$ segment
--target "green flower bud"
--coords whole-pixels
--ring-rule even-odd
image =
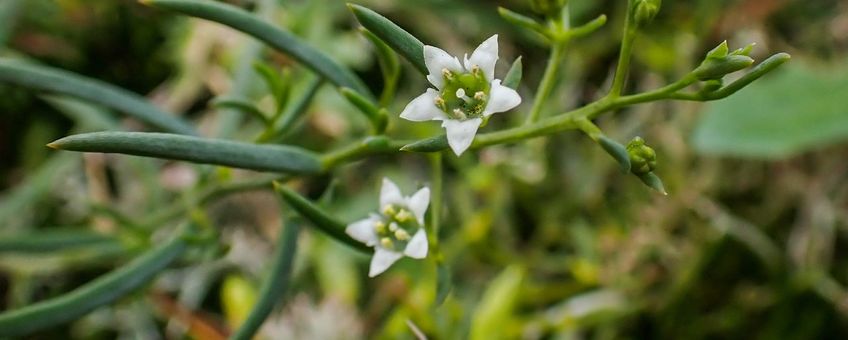
[[[652,172],[656,167],[656,153],[652,148],[646,145],[644,140],[640,137],[636,137],[630,141],[627,147],[627,151],[630,158],[631,168],[631,172],[638,176]]]
[[[661,0],[637,0],[634,12],[634,19],[637,26],[643,26],[651,22],[660,10]]]
[[[749,67],[755,62],[749,55],[753,48],[754,44],[751,44],[743,48],[730,52],[726,41],[724,42],[709,52],[708,52],[704,61],[693,72],[698,79],[703,81],[719,79],[723,78],[727,74],[732,73]]]
[[[723,82],[722,79],[712,79],[710,80],[704,81],[702,87],[699,91],[701,93],[710,93],[714,92],[718,90],[723,86]]]
[[[557,17],[561,11],[565,6],[567,4],[567,0],[530,0],[531,10],[538,14],[547,16],[552,17]]]

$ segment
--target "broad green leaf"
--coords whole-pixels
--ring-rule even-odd
[[[314,153],[297,147],[273,145],[259,145],[230,141],[160,133],[124,132],[97,132],[68,136],[47,145],[53,148],[72,151],[89,152],[116,153],[178,160],[256,170],[289,173],[317,173],[323,171],[320,162]]]
[[[186,251],[187,245],[183,238],[177,237],[149,251],[133,261],[70,292],[54,298],[45,300],[22,308],[8,311],[0,314],[0,337],[16,337],[25,335],[74,320],[101,306],[111,303],[143,286],[158,273],[164,269]]]
[[[318,230],[335,240],[364,252],[370,252],[370,249],[364,244],[353,239],[345,233],[346,225],[338,220],[320,207],[292,190],[287,188],[279,183],[275,182],[274,188],[288,204],[313,226]]]
[[[398,26],[388,19],[370,9],[359,5],[349,4],[350,9],[354,14],[359,22],[368,30],[381,39],[411,63],[423,74],[427,74],[427,69],[424,60],[423,43],[406,31]]]
[[[49,67],[30,64],[6,58],[0,58],[0,82],[10,83],[36,90],[72,96],[103,105],[124,113],[150,125],[167,132],[191,135],[195,134],[194,128],[178,118],[159,109],[141,96],[110,84],[65,71]]]
[[[699,152],[707,154],[774,159],[783,158],[831,144],[848,140],[848,96],[839,94],[848,93],[848,65],[828,71],[818,70],[811,67],[795,64],[772,76],[750,85],[729,98],[709,104],[694,133],[693,144]]]
[[[145,4],[216,22],[230,27],[252,36],[266,43],[273,48],[289,55],[298,61],[338,86],[352,88],[371,99],[371,94],[368,88],[354,73],[331,58],[326,54],[307,44],[294,35],[275,26],[237,7],[218,2],[205,0],[143,0]]]

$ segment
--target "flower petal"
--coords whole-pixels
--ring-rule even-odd
[[[344,232],[352,238],[365,244],[368,246],[372,246],[376,245],[378,241],[378,237],[375,231],[374,226],[378,219],[373,216],[368,217],[368,218],[354,222],[348,225]]]
[[[442,124],[446,131],[448,142],[451,148],[457,156],[461,155],[471,144],[479,127],[482,122],[482,118],[474,118],[462,121],[456,120],[444,120]]]
[[[436,88],[441,89],[444,84],[444,80],[442,72],[445,68],[446,69],[459,73],[464,73],[464,70],[461,64],[457,58],[452,56],[443,50],[433,46],[425,45],[424,48],[424,54],[425,64],[428,70],[427,78]]]
[[[418,190],[415,194],[408,198],[407,203],[407,207],[412,211],[416,218],[419,224],[422,226],[424,225],[424,216],[429,205],[430,201],[430,190],[427,186]]]
[[[491,82],[490,98],[483,113],[485,117],[491,116],[493,113],[504,112],[516,107],[521,103],[521,98],[516,91],[508,87],[501,85],[501,81],[497,79]]]
[[[373,256],[370,264],[369,273],[369,277],[374,277],[380,274],[389,268],[389,267],[403,256],[403,254],[383,248],[379,246],[375,248],[375,252]]]
[[[400,190],[395,183],[387,178],[383,178],[380,195],[380,209],[382,210],[386,205],[393,204],[401,204],[405,203],[405,201]]]
[[[498,59],[498,35],[496,34],[480,44],[472,54],[470,58],[465,59],[465,68],[470,71],[474,65],[478,66],[483,71],[488,81],[494,80],[494,72],[496,63]]]
[[[425,93],[412,100],[405,108],[400,115],[401,118],[412,121],[419,122],[433,120],[442,120],[446,118],[446,114],[439,109],[435,104],[435,98],[438,96],[439,92],[431,88],[428,88]]]
[[[426,257],[428,252],[428,242],[426,233],[423,228],[422,228],[415,234],[407,245],[404,251],[404,254],[409,257],[417,259],[422,259]]]

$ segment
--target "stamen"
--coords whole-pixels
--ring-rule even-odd
[[[383,248],[390,249],[390,250],[394,248],[394,245],[391,239],[387,237],[383,237],[385,238],[380,239],[380,243]]]
[[[445,101],[441,96],[437,96],[434,100],[435,105],[439,108],[444,111],[446,110],[446,105]]]
[[[455,117],[462,120],[467,119],[467,116],[461,109],[457,108],[453,110]]]
[[[398,222],[403,223],[410,220],[412,216],[409,211],[408,211],[404,209],[400,209],[398,213],[395,216],[395,218]]]
[[[442,71],[443,77],[446,79],[450,81],[454,79],[454,77],[453,72],[452,72],[446,68],[443,68]]]
[[[382,221],[377,221],[376,223],[375,221],[374,227],[375,231],[379,234],[385,234],[387,230],[386,229],[386,224]]]
[[[404,230],[402,229],[397,229],[394,234],[395,238],[401,241],[406,241],[410,239],[411,238],[409,234]]]
[[[485,94],[483,91],[479,91],[474,94],[474,99],[481,101],[485,100],[486,95]]]
[[[396,212],[393,205],[389,204],[383,208],[383,211],[384,215],[391,217],[395,215],[396,213]]]
[[[399,226],[395,223],[390,223],[389,228],[390,231],[393,232],[394,232],[399,229]]]

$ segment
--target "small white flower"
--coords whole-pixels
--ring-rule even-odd
[[[449,145],[456,155],[460,155],[470,146],[479,127],[487,121],[492,114],[507,111],[521,104],[521,99],[516,91],[501,84],[501,80],[494,78],[495,65],[498,59],[498,48],[497,35],[494,35],[478,46],[469,58],[466,53],[463,64],[459,59],[436,47],[424,45],[424,58],[428,73],[427,78],[436,89],[427,89],[425,93],[411,101],[399,116],[413,122],[440,120],[445,129]]]
[[[424,227],[424,215],[429,205],[430,195],[429,188],[425,187],[419,190],[412,196],[404,197],[397,186],[390,179],[384,178],[382,184],[380,195],[380,213],[373,213],[367,218],[355,222],[348,225],[345,231],[351,237],[376,249],[370,265],[369,276],[373,277],[385,271],[395,262],[404,256],[419,259],[425,258],[428,252],[428,244],[427,237]]]

